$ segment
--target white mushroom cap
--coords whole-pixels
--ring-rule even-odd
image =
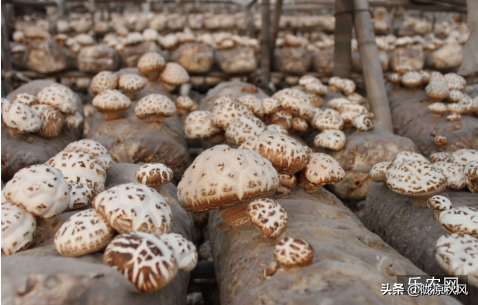
[[[437,100],[445,99],[448,95],[449,93],[447,87],[443,84],[435,82],[430,82],[425,88],[426,93],[429,98],[432,99],[439,99]]]
[[[147,185],[148,186],[158,186],[163,185],[170,182],[173,178],[174,174],[172,170],[164,164],[158,163],[152,163],[148,164],[145,164],[138,168],[136,172],[136,177],[139,182]]]
[[[339,97],[338,98],[334,98],[327,102],[327,105],[329,108],[338,109],[343,105],[352,103],[347,98]]]
[[[23,134],[24,133],[32,133],[37,132],[41,129],[42,121],[38,115],[33,109],[28,106],[24,104],[18,103],[14,103],[9,106],[3,107],[2,116],[3,121],[7,127],[13,130],[17,133]]]
[[[342,112],[351,110],[356,112],[360,114],[367,114],[368,112],[368,110],[363,106],[355,104],[347,103],[349,104],[342,104],[338,109],[339,114],[344,113]]]
[[[271,124],[266,127],[266,132],[278,133],[281,134],[286,135],[290,134],[288,132],[283,126],[275,124]]]
[[[38,102],[37,98],[33,95],[26,93],[21,93],[16,95],[13,101],[13,103],[21,103],[31,107],[38,104]]]
[[[103,249],[113,237],[114,231],[98,213],[93,209],[89,209],[73,215],[61,226],[55,235],[54,242],[55,247],[59,254],[63,256],[76,257],[92,253]]]
[[[437,194],[445,189],[447,185],[445,176],[426,160],[426,162],[420,161],[406,161],[397,163],[394,161],[393,165],[387,170],[386,177],[387,186],[393,191],[404,196],[411,197],[423,197]]]
[[[435,163],[441,161],[449,162],[449,161],[451,154],[447,152],[440,152],[429,155],[431,156],[427,159],[432,163]]]
[[[165,69],[161,72],[160,77],[162,82],[166,83],[173,86],[181,85],[188,82],[189,80],[189,75],[185,69],[180,65],[176,63],[170,63],[167,63]]]
[[[304,118],[308,118],[310,115],[313,107],[307,94],[299,90],[293,89],[283,89],[274,94],[271,98],[278,100],[283,110],[289,111],[292,115],[297,116]]]
[[[69,88],[60,84],[56,84],[56,83],[42,89],[36,96],[37,99],[40,104],[45,104],[53,107],[59,110],[64,113],[72,113],[78,110],[77,106],[75,93]]]
[[[258,227],[266,237],[271,238],[277,238],[283,231],[286,228],[288,219],[287,213],[281,205],[275,201],[270,199],[264,198],[253,200],[248,206],[246,212],[252,224]]]
[[[345,110],[347,111],[343,111],[340,115],[344,122],[344,124],[351,124],[352,120],[356,117],[360,115],[361,114],[352,110]]]
[[[464,91],[466,86],[466,79],[463,77],[455,73],[448,73],[444,75],[444,78],[448,86],[449,91],[450,90],[457,90]]]
[[[449,90],[449,94],[447,98],[448,101],[455,103],[460,101],[464,96],[463,92],[462,92],[458,90],[452,89],[453,90]]]
[[[351,124],[356,128],[361,131],[367,131],[372,130],[374,129],[374,125],[373,121],[370,117],[369,115],[363,114],[358,116],[357,116],[352,119]]]
[[[70,201],[67,210],[74,210],[82,208],[91,205],[95,195],[95,190],[90,186],[84,183],[68,183],[70,194]]]
[[[65,180],[69,183],[84,183],[90,186],[94,189],[96,194],[104,190],[104,186],[106,179],[106,173],[100,162],[91,154],[83,152],[60,152],[45,163],[61,171]]]
[[[59,170],[47,165],[33,165],[19,170],[9,182],[5,186],[3,191],[7,200],[20,207],[26,211],[36,216],[43,218],[51,218],[61,213],[67,208],[70,201],[70,193],[68,188],[68,184]]]
[[[244,105],[245,106],[254,113],[254,115],[260,118],[262,118],[264,114],[263,111],[262,106],[262,102],[257,96],[250,94],[246,95],[244,95],[236,99],[236,101]]]
[[[277,172],[269,161],[256,152],[242,149],[232,149],[225,145],[219,145],[205,151],[200,155],[194,161],[185,172],[182,179],[178,185],[178,194],[179,202],[186,211],[194,213],[198,213],[222,207],[230,206],[242,201],[250,200],[274,194],[279,184],[279,180]]]
[[[33,234],[36,228],[36,218],[31,214],[25,211],[19,207],[9,202],[2,202],[1,209],[1,228],[2,232],[1,237],[1,256],[10,255],[26,249],[30,246],[33,239]]]
[[[473,193],[478,193],[478,161],[474,161],[467,164],[464,168],[464,173],[468,189]]]
[[[433,103],[428,106],[428,110],[429,110],[435,114],[437,114],[438,117],[441,117],[442,114],[447,112],[448,110],[446,105],[442,103],[438,102],[434,103]]]
[[[64,116],[61,112],[50,106],[46,105],[35,105],[31,108],[37,113],[41,120],[41,129],[36,133],[42,137],[49,138],[56,137],[62,132],[64,124]]]
[[[428,208],[438,211],[443,211],[451,209],[453,207],[451,201],[447,198],[443,196],[437,195],[436,195],[427,200],[427,204]]]
[[[83,117],[81,113],[77,111],[76,111],[73,113],[64,115],[64,128],[67,129],[78,128],[84,121]]]
[[[170,117],[174,115],[177,111],[176,104],[167,97],[163,95],[159,94],[151,94],[146,96],[139,100],[135,107],[135,112],[136,116],[140,119],[147,119],[151,122],[164,122],[165,117]]]
[[[129,183],[115,186],[103,192],[96,196],[93,202],[94,207],[118,233],[123,233],[137,231],[147,232],[159,236],[164,233],[169,233],[172,225],[172,215],[171,208],[161,195],[155,190],[142,184],[136,183]]]
[[[214,125],[224,130],[226,130],[229,125],[237,118],[248,114],[253,115],[252,111],[250,111],[247,107],[240,103],[236,102],[228,102],[220,106],[213,108],[212,113],[213,121]]]
[[[69,144],[63,149],[63,152],[83,152],[88,153],[94,156],[100,163],[105,170],[109,170],[113,162],[111,157],[112,156],[108,154],[108,150],[101,144],[93,140],[89,139],[81,139],[83,140],[76,141]]]
[[[425,157],[418,153],[407,151],[403,151],[399,153],[398,153],[393,160],[393,164],[395,164],[406,161],[421,161],[427,163],[429,163],[428,159],[425,158]]]
[[[301,266],[305,266],[309,265],[312,261],[314,255],[314,251],[311,245],[306,241],[302,239],[296,239],[291,237],[287,237],[280,240],[275,247],[274,252],[274,256],[276,261],[281,265],[287,267]]]
[[[153,52],[149,52],[142,55],[138,62],[137,66],[140,73],[147,74],[152,74],[154,79],[164,70],[166,66],[166,62],[163,56],[158,53]]]
[[[464,167],[460,165],[455,164],[442,161],[438,161],[440,162],[433,163],[433,166],[443,174],[447,180],[447,186],[452,189],[461,189],[466,187],[466,182],[464,174]]]
[[[226,95],[225,95],[218,97],[214,102],[214,104],[213,109],[223,105],[229,102],[233,102],[236,100],[231,97],[232,96]]]
[[[242,149],[252,150],[256,151],[264,157],[269,160],[279,173],[293,174],[299,171],[307,164],[309,152],[310,149],[289,136],[277,133],[265,132],[260,135],[252,138],[243,143],[239,148]]]
[[[467,108],[463,105],[456,103],[452,103],[454,104],[448,104],[447,106],[447,110],[452,113],[463,114],[467,113]]]
[[[90,83],[90,89],[93,94],[97,95],[106,90],[112,90],[117,89],[118,85],[118,81],[119,77],[114,73],[110,71],[102,71],[95,75],[92,79]]]
[[[184,129],[185,135],[188,139],[195,140],[201,140],[209,138],[216,134],[220,133],[221,129],[217,127],[213,124],[212,115],[209,111],[194,111],[189,113],[184,123]]]
[[[270,98],[264,98],[262,101],[262,105],[263,113],[266,115],[270,115],[280,110],[280,103],[276,99]]]
[[[173,251],[169,247],[164,241],[154,235],[143,232],[129,232],[116,237],[107,245],[103,258],[103,263],[114,268],[121,273],[140,290],[144,292],[150,292],[158,290],[166,286],[173,280],[177,273],[178,269],[178,264]]]
[[[408,72],[402,75],[401,80],[401,81],[405,86],[410,88],[414,88],[418,86],[422,83],[422,77],[420,73],[419,72],[411,71],[413,72]]]
[[[446,116],[447,121],[451,121],[453,122],[458,121],[462,119],[462,116],[458,113],[452,113]]]
[[[129,94],[142,90],[146,85],[146,80],[142,77],[136,74],[124,74],[119,77],[118,84],[118,86],[121,90],[127,94]]]
[[[311,75],[303,75],[299,80],[299,85],[305,86],[312,83],[321,83],[321,81],[317,78]]]
[[[338,130],[343,129],[344,125],[344,122],[340,114],[336,115],[330,114],[325,114],[325,112],[321,113],[320,113],[314,117],[311,123],[313,127],[314,126],[321,131],[328,130]]]
[[[465,234],[454,233],[444,235],[438,238],[435,247],[435,258],[437,263],[444,272],[449,275],[467,275],[474,278],[475,283],[478,279],[478,263],[476,258],[478,257],[478,239]]]
[[[327,94],[328,92],[328,87],[320,83],[310,83],[305,86],[305,91],[308,93],[322,95],[322,96]]]
[[[175,233],[171,233],[167,234],[164,234],[159,237],[165,243],[172,249],[178,264],[178,269],[185,272],[189,272],[193,270],[197,263],[198,259],[198,254],[195,247],[193,243],[185,238],[179,234]]]
[[[478,162],[478,150],[466,149],[460,149],[462,150],[458,150],[451,154],[449,163],[450,162],[451,162],[457,165],[466,166],[468,163],[473,162]]]
[[[346,143],[346,138],[345,133],[339,130],[324,130],[319,134],[315,137],[314,142],[315,145],[319,147],[324,147],[333,150],[338,151],[343,149]]]
[[[374,165],[369,173],[369,176],[372,181],[377,182],[386,182],[386,173],[388,169],[392,164],[392,161],[384,161]]]
[[[259,135],[265,132],[266,126],[263,121],[254,116],[250,115],[245,115],[237,118],[227,127],[225,134],[227,140],[231,142],[239,145],[251,138]]]
[[[96,96],[92,101],[92,105],[97,108],[99,112],[103,112],[120,111],[127,110],[131,105],[131,100],[126,96],[117,90],[105,90]]]
[[[478,211],[476,208],[465,206],[457,207],[445,211],[440,214],[439,220],[444,229],[451,233],[461,233],[470,235],[474,236],[478,236]]]
[[[337,183],[343,180],[345,176],[345,172],[338,161],[326,154],[322,153],[309,153],[309,160],[302,172],[301,179],[300,181],[302,182],[306,191],[312,193],[316,191],[321,187],[327,184],[332,184]]]

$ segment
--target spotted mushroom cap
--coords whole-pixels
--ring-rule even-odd
[[[292,129],[293,117],[288,111],[282,110],[280,110],[275,113],[272,114],[268,119],[268,123],[273,124],[280,125],[285,128],[284,129],[288,130]]]
[[[328,87],[322,84],[317,82],[318,83],[310,83],[305,86],[305,91],[308,93],[321,95],[323,96],[327,94],[328,92]]]
[[[95,190],[90,186],[84,183],[68,183],[70,194],[70,201],[67,210],[74,210],[82,208],[91,205],[95,195]]]
[[[287,237],[280,240],[275,247],[274,252],[274,256],[276,261],[281,265],[286,267],[305,266],[309,265],[312,261],[314,255],[314,251],[311,245],[306,241],[302,239],[296,239],[291,237]]]
[[[84,119],[81,113],[77,111],[74,112],[70,114],[64,114],[64,128],[67,129],[78,128],[84,121]]]
[[[340,88],[346,96],[347,95],[352,94],[356,89],[356,85],[354,81],[347,79],[342,79],[341,88]]]
[[[118,87],[125,92],[135,92],[139,91],[145,87],[146,85],[146,80],[142,77],[136,74],[124,74],[119,77],[118,83]]]
[[[464,174],[468,189],[473,193],[478,193],[478,161],[474,161],[467,164],[464,168]]]
[[[283,89],[274,94],[271,98],[278,100],[283,110],[289,111],[292,115],[301,117],[306,118],[310,116],[313,107],[307,94],[299,90],[293,89]]]
[[[436,135],[438,136],[433,137],[433,143],[437,145],[446,145],[448,141],[448,140],[445,136],[441,135]]]
[[[93,94],[97,95],[106,90],[112,90],[117,89],[118,85],[118,81],[119,77],[114,73],[110,71],[101,71],[93,77],[90,83],[90,89]]]
[[[89,209],[73,215],[61,226],[55,235],[54,242],[55,247],[59,254],[63,256],[74,257],[86,255],[103,249],[113,237],[114,231],[98,213],[93,209]]]
[[[158,53],[152,52],[148,52],[141,56],[141,57],[138,62],[137,67],[139,72],[145,74],[156,72],[161,72],[166,66],[166,62],[162,55]]]
[[[265,198],[253,200],[248,206],[246,212],[252,224],[259,228],[262,232],[267,238],[277,238],[283,231],[287,227],[288,216],[286,211],[280,204],[275,201],[271,199]]]
[[[148,164],[145,164],[138,168],[136,172],[136,177],[139,182],[147,185],[148,186],[158,186],[163,185],[170,182],[173,178],[174,174],[172,170],[164,164],[158,163],[152,163]]]
[[[451,201],[446,197],[438,195],[436,195],[428,199],[427,203],[427,207],[433,210],[439,211],[443,211],[451,209],[453,207]]]
[[[224,130],[226,130],[229,125],[237,118],[248,114],[253,115],[252,111],[250,111],[247,107],[240,103],[236,102],[226,102],[226,103],[218,107],[213,108],[212,113],[213,121],[214,125]]]
[[[221,129],[217,127],[213,124],[212,115],[209,111],[194,111],[189,113],[184,123],[184,129],[185,135],[188,139],[195,140],[201,140],[206,139],[212,136],[221,132]]]
[[[113,162],[111,156],[106,148],[100,143],[90,139],[81,139],[83,140],[76,141],[69,144],[63,149],[63,152],[83,152],[88,153],[94,156],[100,163],[105,170],[109,170]]]
[[[352,110],[344,110],[340,115],[342,119],[344,122],[344,124],[351,123],[354,118],[360,115],[361,114],[357,112]]]
[[[338,151],[343,149],[346,143],[346,138],[345,133],[339,130],[324,130],[319,134],[315,137],[314,142],[315,145],[319,147],[324,147],[333,150]]]
[[[457,113],[452,113],[446,116],[447,121],[455,122],[461,120],[462,118],[461,114]]]
[[[292,121],[292,129],[299,132],[303,132],[307,131],[308,127],[307,121],[304,119],[300,117],[294,117]]]
[[[139,100],[135,107],[135,112],[136,116],[140,119],[146,119],[151,116],[160,115],[160,116],[169,117],[174,115],[177,111],[176,104],[173,102],[166,96],[159,94],[151,94],[146,96]]]
[[[275,124],[271,124],[266,127],[266,132],[278,133],[281,134],[286,135],[290,134],[288,132],[283,126]]]
[[[103,260],[104,264],[112,267],[121,273],[140,290],[144,292],[151,292],[156,291],[166,286],[173,280],[177,273],[178,269],[178,264],[173,251],[164,241],[154,235],[143,232],[128,232],[120,235],[114,238],[108,245],[104,253]]]
[[[310,183],[314,185],[318,188],[324,185],[337,183],[343,180],[345,176],[345,172],[338,161],[326,154],[322,153],[309,153],[309,160],[302,172],[302,177],[301,181],[305,183],[304,178]],[[305,190],[308,191],[307,187]]]
[[[34,95],[26,93],[21,93],[16,95],[13,101],[13,103],[21,103],[31,107],[38,104],[38,100],[37,99]]]
[[[444,75],[444,78],[448,86],[449,91],[450,90],[457,90],[464,91],[466,86],[466,79],[463,77],[455,73],[448,73]]]
[[[245,115],[235,119],[231,124],[227,127],[225,135],[227,140],[231,142],[239,145],[251,138],[259,135],[265,132],[266,126],[263,121],[254,116],[249,115]]]
[[[372,181],[377,182],[386,182],[386,173],[388,169],[392,164],[392,161],[384,161],[374,165],[369,173],[369,176]]]
[[[448,101],[455,103],[459,102],[464,96],[463,92],[462,92],[458,90],[452,89],[453,90],[449,90],[449,94],[447,98]]]
[[[442,173],[445,177],[447,181],[447,186],[452,189],[461,189],[466,187],[466,182],[464,174],[464,167],[460,165],[455,164],[442,161],[438,161],[440,162],[433,163],[433,166]]]
[[[3,121],[7,127],[13,129],[19,133],[32,133],[40,131],[42,126],[42,121],[37,113],[33,109],[28,106],[24,104],[18,103],[14,103],[9,106],[4,107],[2,113],[2,117]]]
[[[303,75],[299,80],[299,85],[305,86],[312,83],[321,83],[321,81],[317,78],[311,75]]]
[[[285,187],[289,189],[294,189],[297,184],[297,179],[294,174],[279,174],[279,177],[280,185]]]
[[[36,219],[32,214],[9,202],[2,202],[1,209],[1,228],[2,232],[1,237],[1,256],[10,255],[26,249],[30,246],[33,239],[33,234],[36,228]]]
[[[445,104],[438,102],[434,102],[436,103],[433,103],[428,106],[428,110],[429,110],[434,113],[442,114],[448,112],[447,107]]]
[[[413,72],[408,72],[402,75],[401,80],[402,84],[409,88],[414,88],[418,86],[422,83],[422,77],[420,73],[419,72],[411,71]]]
[[[131,106],[131,100],[121,92],[117,90],[105,90],[98,94],[92,101],[92,105],[100,112],[119,111],[123,111],[129,109]]]
[[[430,82],[425,88],[426,94],[429,98],[436,99],[444,99],[448,97],[449,92],[446,86],[440,83],[432,82]]]
[[[91,154],[83,152],[60,152],[45,163],[45,164],[53,167],[61,171],[65,180],[69,183],[84,183],[90,186],[94,189],[96,194],[104,190],[104,186],[106,179],[106,173],[100,162]]]
[[[56,84],[56,83],[42,89],[36,96],[37,99],[40,104],[45,104],[53,107],[59,110],[64,113],[72,113],[78,110],[78,107],[76,102],[77,98],[74,92],[69,88],[60,84]]]
[[[264,98],[262,101],[262,105],[263,113],[266,115],[270,115],[276,112],[280,109],[280,102],[273,98]]]
[[[197,263],[198,259],[198,254],[196,248],[193,243],[185,238],[179,234],[175,233],[171,233],[167,234],[164,234],[159,237],[165,243],[172,249],[178,264],[178,269],[185,272],[189,272],[193,270]]]
[[[46,105],[35,105],[31,107],[37,114],[41,120],[41,126],[40,130],[36,132],[39,136],[46,138],[50,138],[58,136],[62,132],[64,124],[64,116],[61,112],[54,108],[50,106]]]
[[[178,198],[181,205],[187,212],[198,213],[218,208],[230,206],[242,201],[251,200],[267,196],[274,194],[279,185],[279,180],[277,172],[269,161],[254,151],[239,149],[232,149],[225,145],[219,145],[205,151],[195,159],[186,171],[178,185]]]
[[[304,146],[294,139],[286,135],[277,133],[265,132],[260,135],[252,138],[243,143],[239,148],[242,149],[252,150],[256,151],[265,158],[269,160],[279,173],[293,174],[301,170],[308,163],[309,147]]]
[[[363,114],[358,116],[357,116],[352,119],[351,124],[356,128],[361,131],[365,131],[372,130],[374,129],[374,125],[373,121],[370,117],[369,115]]]
[[[20,207],[26,211],[36,216],[43,218],[51,218],[61,213],[67,208],[70,201],[70,194],[67,181],[66,182],[62,174],[59,170],[47,165],[32,165],[18,171],[13,177],[5,186],[3,191],[6,199],[12,203]]]
[[[425,163],[429,163],[428,159],[425,158],[425,157],[418,153],[407,151],[402,151],[396,155],[392,162],[395,164],[406,161],[421,161]]]
[[[478,278],[478,263],[476,259],[478,256],[478,239],[466,234],[455,233],[451,234],[445,234],[438,238],[435,245],[435,258],[437,263],[444,272],[449,275],[467,275],[470,277]]]
[[[447,152],[439,152],[431,155],[430,156],[428,159],[431,163],[435,163],[441,161],[449,162],[451,154]]]
[[[368,110],[363,106],[355,104],[347,103],[349,104],[343,104],[337,109],[339,113],[340,114],[344,112],[345,111],[354,111],[360,114],[367,114],[368,112]]]
[[[161,72],[160,77],[162,81],[170,85],[177,86],[175,85],[180,85],[188,82],[190,78],[189,79],[189,75],[185,69],[180,65],[176,63],[170,63],[167,63],[165,69]]]
[[[314,126],[321,131],[328,130],[338,130],[343,129],[344,125],[344,122],[340,114],[336,115],[332,114],[327,114],[324,112],[320,113],[314,117],[311,123],[313,127]]]
[[[213,108],[218,108],[218,107],[223,105],[229,102],[233,102],[236,100],[231,97],[232,96],[226,95],[224,95],[219,97],[214,101]]]
[[[466,166],[468,163],[473,162],[478,162],[478,150],[466,149],[460,149],[462,150],[458,150],[451,154],[449,163],[450,162],[451,162],[457,165]]]
[[[262,106],[262,102],[256,95],[248,94],[249,95],[244,95],[236,99],[237,102],[242,104],[245,106],[254,113],[254,115],[260,118],[262,118],[264,114],[263,111]]]
[[[186,96],[180,96],[176,99],[175,103],[177,108],[186,109],[190,109],[194,106],[194,102],[193,101],[190,97]]]
[[[342,97],[336,97],[338,98],[334,98],[327,102],[327,106],[330,108],[338,110],[342,105],[349,104],[351,103],[349,99]]]
[[[426,162],[422,161],[407,161],[395,163],[387,170],[386,177],[387,186],[393,191],[407,197],[422,197],[434,195],[441,192],[446,188],[447,184],[445,176],[426,160]]]
[[[475,207],[462,206],[458,207],[452,208],[441,213],[438,220],[439,220],[444,229],[451,233],[461,233],[476,236],[478,236],[478,211]]]
[[[161,195],[155,190],[142,184],[136,183],[129,183],[116,186],[105,191],[96,196],[93,202],[95,208],[117,232],[122,233],[137,231],[148,232],[158,236],[164,233],[169,233],[172,225],[172,215],[171,208]]]

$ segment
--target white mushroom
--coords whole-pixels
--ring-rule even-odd
[[[225,135],[227,140],[231,142],[239,145],[251,138],[252,138],[261,134],[266,130],[266,126],[263,121],[254,116],[250,115],[244,115],[237,118],[227,127]]]
[[[386,173],[388,169],[392,164],[392,161],[386,161],[375,164],[370,171],[369,174],[370,179],[375,182],[386,182]]]
[[[33,240],[33,234],[36,228],[36,217],[17,206],[9,202],[2,202],[1,211],[1,228],[2,232],[1,237],[1,255],[10,255],[28,248],[31,244]]]
[[[466,187],[466,182],[464,174],[464,167],[459,165],[442,161],[438,161],[440,162],[433,163],[433,166],[442,173],[445,177],[447,181],[447,187],[454,189],[461,189]]]
[[[311,245],[306,241],[302,239],[296,239],[291,237],[287,237],[280,240],[275,247],[274,251],[274,255],[275,259],[281,266],[288,267],[305,266],[309,265],[312,261],[314,255],[314,251]]]
[[[333,150],[338,151],[343,149],[346,143],[346,138],[345,133],[339,130],[324,130],[319,134],[315,137],[314,142],[315,145],[319,147],[324,147]]]
[[[320,189],[323,185],[337,183],[343,180],[345,176],[345,172],[338,161],[326,154],[322,153],[310,153],[308,162],[302,171],[302,176],[301,174],[300,181],[305,191],[309,193],[313,193]]]
[[[427,204],[428,208],[434,210],[434,219],[438,221],[441,212],[451,209],[453,207],[451,201],[447,198],[443,196],[437,195],[436,195],[427,200]]]
[[[83,152],[88,153],[94,156],[100,163],[105,170],[109,170],[113,162],[111,157],[108,153],[108,150],[101,144],[93,140],[87,139],[83,139],[69,144],[63,149],[63,152]]]
[[[287,213],[283,207],[280,204],[273,200],[265,198],[253,200],[248,206],[246,212],[252,224],[258,227],[267,238],[277,238],[283,231],[286,228],[288,219]]]
[[[148,186],[158,186],[163,185],[170,182],[173,178],[174,174],[172,170],[164,164],[158,163],[152,163],[148,164],[145,164],[138,168],[136,172],[136,177],[139,182],[147,185]]]
[[[192,242],[186,239],[179,234],[175,233],[171,233],[167,234],[164,234],[159,237],[163,241],[172,249],[178,264],[178,269],[185,272],[189,272],[193,270],[197,263],[198,259],[198,254],[196,248]]]
[[[478,211],[476,208],[465,206],[452,208],[441,213],[438,219],[444,229],[451,233],[461,233],[470,235],[474,236],[478,236]]]

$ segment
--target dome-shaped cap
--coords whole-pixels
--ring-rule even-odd
[[[34,95],[26,93],[21,93],[16,95],[13,101],[13,103],[21,103],[31,107],[38,104],[38,100],[37,99]]]
[[[198,254],[195,247],[193,243],[185,238],[179,234],[175,233],[171,233],[167,234],[160,235],[160,239],[170,247],[173,251],[175,257],[178,264],[178,269],[185,272],[189,272],[193,270],[197,263],[198,259]]]
[[[26,249],[30,246],[33,239],[33,234],[36,228],[36,219],[32,214],[9,202],[2,202],[1,209],[1,256],[10,255]]]
[[[100,143],[90,139],[81,139],[83,140],[76,141],[69,144],[63,149],[63,152],[83,152],[88,153],[94,156],[100,163],[105,170],[109,170],[113,162],[111,156],[106,148]]]
[[[392,161],[383,161],[385,162],[381,162],[374,165],[369,173],[369,176],[372,181],[377,182],[386,182],[386,173],[388,169],[392,164]]]
[[[291,237],[287,237],[280,240],[275,247],[274,252],[274,256],[276,261],[281,265],[286,267],[305,266],[309,265],[312,261],[314,255],[314,251],[311,245],[306,241],[302,239],[296,239]]]
[[[118,81],[119,77],[114,73],[110,71],[102,71],[95,75],[92,79],[90,83],[90,89],[93,94],[97,95],[106,90],[112,90],[117,89],[118,85]]]
[[[123,111],[129,109],[131,105],[131,101],[128,97],[117,90],[105,90],[96,96],[92,101],[92,105],[100,112],[119,111]]]
[[[161,73],[160,75],[161,81],[170,85],[176,86],[177,85],[181,85],[188,82],[189,80],[189,75],[185,69],[180,65],[176,63],[167,63],[165,68]]]
[[[319,134],[315,137],[314,142],[315,145],[319,147],[324,147],[333,150],[338,151],[343,149],[346,143],[346,138],[345,133],[339,130],[324,130]]]
[[[234,102],[227,102],[220,106],[213,108],[212,113],[213,121],[214,125],[225,130],[236,118],[247,115],[253,115],[252,111],[250,111],[247,107],[240,103],[232,101]]]
[[[265,131],[266,127],[263,121],[253,116],[249,115],[245,115],[235,119],[231,124],[227,127],[225,135],[227,140],[233,143],[237,144],[241,144],[251,138],[261,134]]]
[[[145,164],[138,168],[136,172],[136,177],[139,182],[144,184],[148,186],[158,186],[163,185],[170,182],[173,178],[174,174],[172,170],[164,164],[158,163],[152,163],[148,164]]]
[[[447,181],[447,186],[452,189],[461,189],[466,187],[466,182],[464,174],[464,167],[460,165],[455,164],[442,161],[438,161],[440,162],[433,163],[433,166],[442,173],[445,177]]]
[[[474,283],[478,281],[478,263],[476,259],[478,255],[478,239],[466,234],[454,233],[452,234],[446,234],[439,237],[436,242],[435,247],[435,258],[437,263],[444,272],[449,275],[468,275],[469,279],[473,279]]]
[[[171,101],[168,97],[160,94],[151,94],[144,97],[136,104],[135,108],[135,112],[136,116],[140,119],[146,119],[152,116],[156,116],[169,117],[174,115],[177,111],[175,103]]]
[[[33,109],[28,106],[24,104],[18,103],[14,103],[8,106],[2,108],[2,119],[6,126],[12,129],[16,132],[21,134],[26,133],[32,133],[37,132],[41,129],[42,121],[38,115]]]
[[[274,200],[265,198],[253,200],[248,206],[246,212],[252,224],[259,228],[266,237],[271,238],[277,238],[283,231],[286,228],[288,219],[287,213],[281,205]]]
[[[213,124],[212,115],[209,111],[194,111],[189,113],[184,123],[184,129],[185,135],[188,139],[195,140],[201,140],[206,139],[212,136],[221,132],[221,129],[217,127]]]
[[[69,88],[60,84],[56,84],[56,83],[42,89],[36,96],[37,99],[40,104],[45,104],[53,107],[59,110],[64,113],[72,113],[78,110],[77,102],[77,98],[74,92]]]

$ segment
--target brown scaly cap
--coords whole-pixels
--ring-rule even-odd
[[[147,185],[148,186],[159,186],[168,183],[172,180],[174,173],[170,168],[163,164],[159,163],[153,164],[146,164],[140,167],[136,172],[136,177],[139,182]]]
[[[283,231],[286,228],[288,219],[287,213],[283,207],[280,204],[273,200],[265,198],[253,200],[248,206],[246,212],[252,224],[259,228],[267,238],[277,238]]]
[[[296,239],[291,237],[287,237],[280,240],[275,247],[274,252],[274,256],[276,261],[281,265],[286,267],[305,266],[309,265],[312,261],[314,255],[314,251],[311,245],[306,241],[302,239]]]
[[[112,90],[117,89],[118,85],[118,81],[119,77],[114,73],[109,71],[102,71],[93,77],[90,83],[90,89],[93,94],[97,95],[106,90]]]

